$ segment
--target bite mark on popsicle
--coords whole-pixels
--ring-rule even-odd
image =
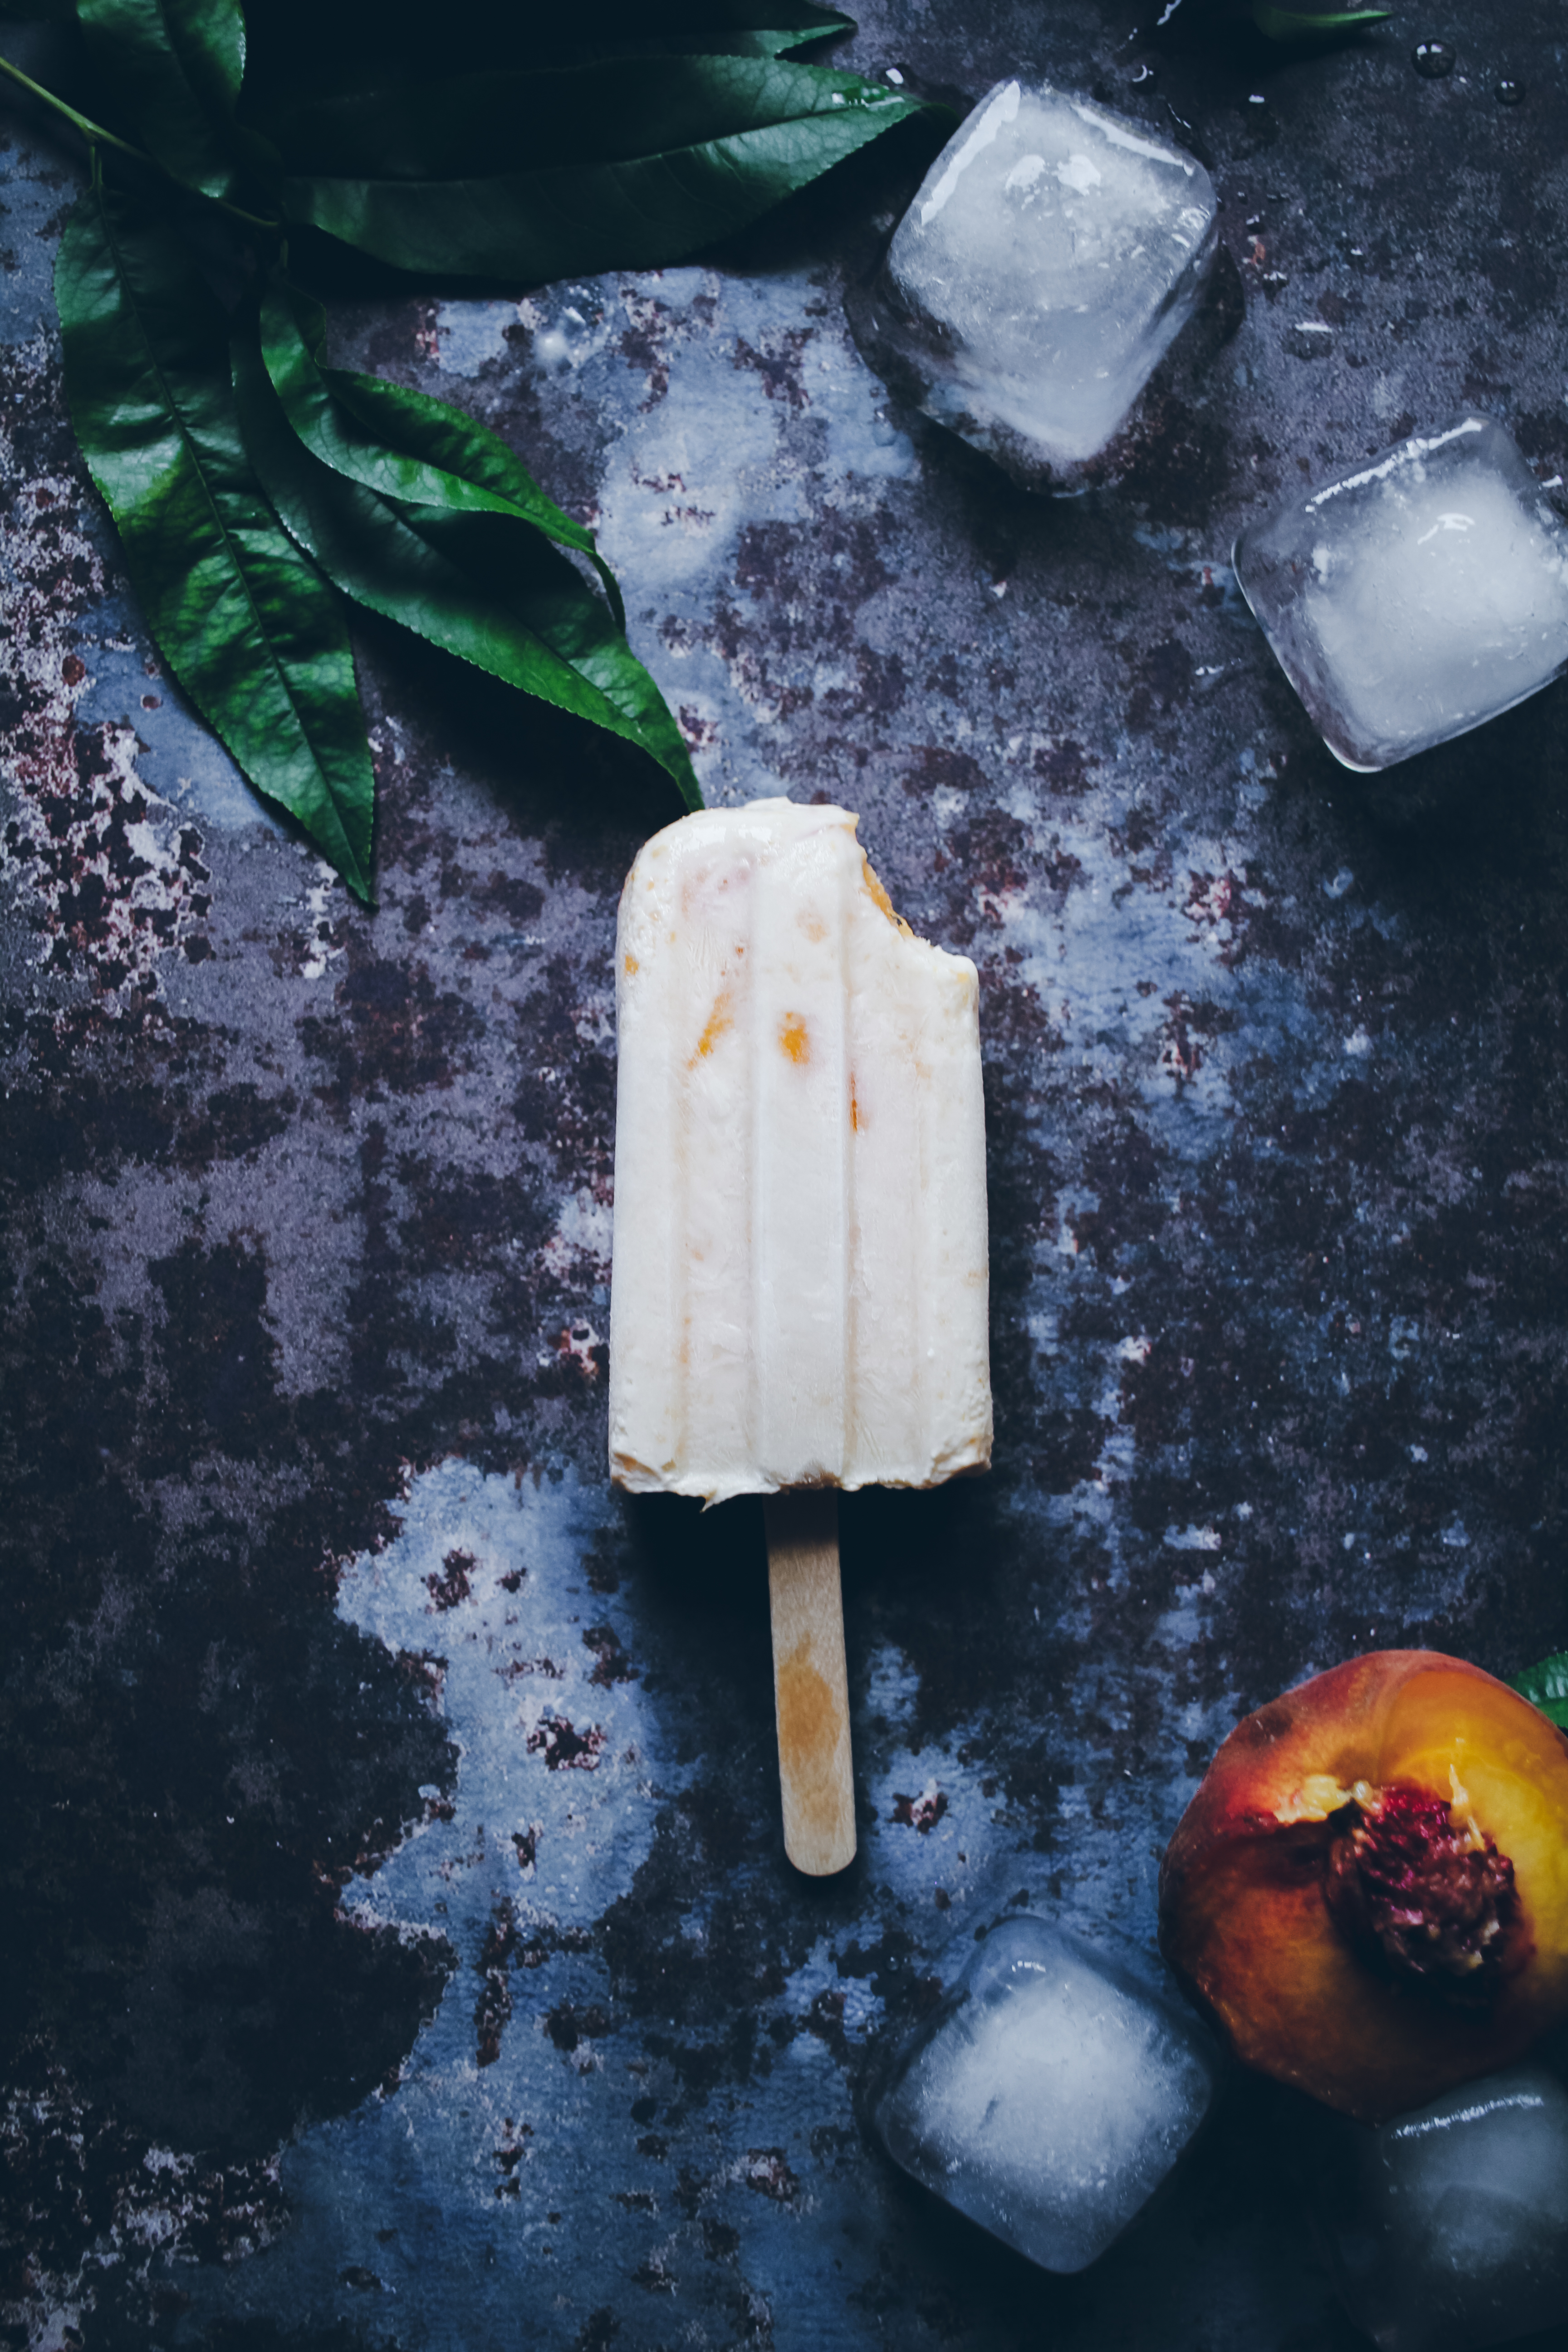
[[[862,852],[862,873],[863,886],[867,894],[886,918],[901,935],[912,939],[916,937],[910,926],[896,910],[885,887],[870,865],[868,857]]]

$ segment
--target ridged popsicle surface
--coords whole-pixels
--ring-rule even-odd
[[[623,893],[617,946],[618,1086],[610,1381],[611,1475],[625,1487],[719,1498],[796,1486],[927,1486],[990,1462],[985,1180],[976,974],[973,964],[916,938],[894,914],[843,810],[773,799],[692,814],[651,839],[636,861]]]

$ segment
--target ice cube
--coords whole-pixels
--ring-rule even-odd
[[[1568,2305],[1568,2093],[1546,2069],[1530,2064],[1470,2083],[1374,2130],[1338,2117],[1314,2150],[1315,2198],[1326,2229],[1338,2289],[1352,2318],[1386,2352],[1468,2352],[1561,2322]]]
[[[1273,649],[1331,751],[1348,768],[1374,772],[1468,730],[1535,693],[1568,665],[1568,534],[1506,432],[1489,418],[1467,414],[1440,432],[1409,438],[1378,458],[1291,502],[1237,538],[1233,559],[1237,577]]]
[[[1201,2028],[1110,1960],[1042,1920],[1019,1916],[993,1930],[932,2021],[901,2057],[875,2109],[875,2122],[891,2156],[913,2177],[1000,2238],[1049,2270],[1073,2273],[1095,2260],[1128,2224],[1175,2164],[1209,2110],[1217,2083],[1213,2050]]]
[[[1146,381],[1194,309],[1217,247],[1215,195],[1204,166],[1142,124],[1049,85],[1006,79],[989,92],[937,159],[895,233],[871,299],[851,316],[873,364],[893,373],[922,410],[1029,480],[1068,482],[1116,436]]]

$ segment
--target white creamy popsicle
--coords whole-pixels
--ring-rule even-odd
[[[637,859],[623,893],[618,938],[618,1089],[610,1380],[611,1474],[622,1486],[717,1499],[796,1486],[931,1485],[990,1461],[984,1144],[974,966],[916,938],[894,914],[843,810],[773,799],[690,815],[652,838]]]
[[[768,799],[688,815],[646,844],[623,891],[617,945],[618,1083],[609,1406],[611,1475],[623,1486],[705,1498],[882,1484],[922,1487],[989,1464],[992,1436],[987,1329],[988,1267],[984,1128],[975,967],[917,938],[895,914],[856,839],[857,818],[838,808]],[[817,1523],[816,1549],[831,1554],[837,1608],[832,1521]],[[785,1683],[779,1681],[781,1759],[785,1751]],[[780,1664],[779,1584],[774,1578],[775,1668]]]

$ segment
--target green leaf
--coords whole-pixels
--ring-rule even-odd
[[[677,35],[659,44],[660,48],[668,54],[719,54],[781,57],[807,45],[854,31],[853,21],[843,16],[830,16],[825,21],[786,29],[775,27],[738,30],[716,38],[712,34]]]
[[[468,0],[458,19],[441,22],[437,74],[482,67],[486,72],[595,63],[634,56],[691,54],[772,56],[855,29],[846,14],[808,0],[590,0],[568,10],[520,7],[515,0]],[[248,94],[255,101],[288,104],[301,93],[353,90],[432,78],[432,26],[426,14],[386,7],[384,0],[268,0],[251,13]]]
[[[182,686],[258,789],[292,813],[356,893],[367,898],[374,784],[343,615],[326,581],[279,525],[245,457],[228,376],[226,320],[175,237],[129,197],[100,187],[83,195],[65,230],[56,272],[69,412],[87,462],[120,530],[131,577],[153,635]]]
[[[725,56],[776,57],[855,31],[854,21],[836,12],[802,5],[702,7],[673,5],[665,15],[651,6],[628,18],[620,10],[596,10],[584,19],[564,20],[530,42],[520,62],[531,67],[600,64],[629,57]]]
[[[533,282],[609,268],[662,266],[740,228],[893,126],[929,110],[919,102],[849,74],[747,56],[620,60],[605,67],[461,78],[319,102],[274,125],[285,149],[287,213],[396,267],[430,273],[507,277]],[[526,163],[516,164],[522,124],[527,124]]]
[[[390,499],[457,510],[508,513],[588,557],[601,575],[618,628],[624,631],[626,615],[614,575],[597,554],[593,534],[551,501],[507,445],[479,422],[432,398],[377,377],[321,367],[325,322],[317,305],[306,304],[275,273],[261,306],[262,347],[270,379],[293,428],[313,455],[333,470]]]
[[[293,174],[421,181],[489,178],[510,173],[518,163],[521,124],[527,123],[526,163],[529,174],[584,163],[595,168],[679,153],[694,145],[816,115],[834,120],[850,104],[917,112],[919,103],[853,75],[756,57],[665,55],[580,66],[552,66],[380,83],[349,93],[302,101],[269,116],[268,125]]]
[[[689,808],[703,804],[686,747],[657,687],[588,583],[538,529],[510,515],[446,510],[388,497],[323,464],[295,434],[273,386],[255,326],[237,331],[230,347],[236,393],[247,450],[270,499],[291,533],[344,593],[491,675],[640,746],[666,770]],[[268,330],[284,331],[274,310]]]
[[[1392,11],[1375,6],[1321,13],[1271,5],[1271,0],[1254,0],[1253,19],[1258,29],[1269,37],[1280,41],[1331,37],[1368,25],[1388,20]]]
[[[232,121],[243,78],[246,50],[245,22],[238,0],[79,0],[78,14],[93,63],[119,112],[130,120],[148,152],[175,180],[209,196],[228,200],[237,193],[238,177]]]
[[[1514,1680],[1512,1686],[1518,1690],[1560,1727],[1568,1729],[1568,1652],[1558,1654],[1528,1669]]]
[[[533,27],[521,62],[559,64],[652,52],[660,54],[774,56],[855,30],[854,21],[835,9],[816,6],[813,0],[596,0],[579,16],[559,20],[548,29]]]

